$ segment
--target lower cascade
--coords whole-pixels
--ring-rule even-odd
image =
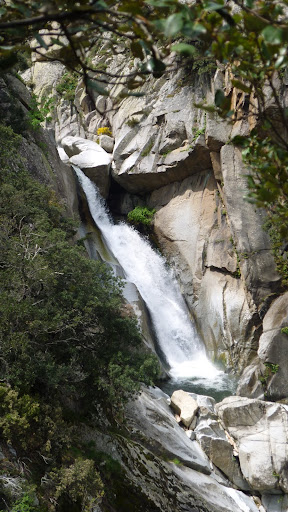
[[[165,261],[135,229],[122,222],[115,226],[111,220],[102,197],[93,183],[78,167],[73,166],[80,183],[86,196],[92,218],[100,230],[107,246],[122,267],[127,281],[134,283],[143,299],[150,313],[160,351],[171,380],[178,382],[189,379],[196,386],[206,388],[226,389],[232,386],[224,372],[219,370],[208,360],[202,343],[189,317],[185,303],[182,297],[172,272],[167,266]]]

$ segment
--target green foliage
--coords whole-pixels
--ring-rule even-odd
[[[146,207],[142,207],[138,206],[133,209],[133,210],[129,212],[127,218],[129,222],[135,225],[141,224],[149,226],[152,222],[153,221],[153,217],[156,211],[155,209],[150,209]]]
[[[56,90],[60,95],[63,99],[68,101],[73,102],[75,97],[75,92],[78,82],[78,74],[76,73],[71,72],[68,72],[64,73],[56,87]]]
[[[202,134],[205,134],[206,126],[203,127],[198,129],[193,130],[193,135],[192,142],[196,141],[198,137]]]
[[[281,329],[281,333],[288,335],[288,327],[284,327]]]
[[[240,259],[239,255],[235,242],[231,236],[230,241],[231,243],[235,252],[237,260],[237,266],[236,270],[233,274],[234,277],[238,279],[242,278],[241,277],[240,263]],[[223,214],[223,211],[222,212]]]
[[[143,157],[143,158],[149,155],[154,145],[154,141],[155,142],[153,139],[149,141],[149,142],[144,148],[141,153],[141,157]]]
[[[40,507],[37,506],[36,507],[32,497],[29,494],[25,493],[23,497],[15,502],[14,506],[10,509],[10,512],[36,512],[40,511]]]
[[[255,202],[258,207],[263,207],[269,212],[269,218],[267,226],[268,229],[273,228],[278,232],[280,237],[284,237],[288,235],[288,212],[287,208],[288,192],[288,156],[287,149],[283,146],[276,143],[270,136],[263,137],[259,137],[257,131],[253,130],[249,138],[238,136],[234,138],[232,142],[242,148],[242,155],[245,163],[249,169],[248,184],[250,191],[248,198],[251,201]],[[265,133],[270,130],[267,124]]]
[[[279,364],[275,364],[267,362],[263,364],[269,369],[269,370],[272,374],[276,374],[279,370]]]
[[[6,86],[7,84],[7,89],[9,105],[9,109],[5,108],[5,104],[4,102],[0,104],[0,108],[1,124],[11,126],[15,133],[20,134],[25,133],[29,129],[30,125],[29,121],[28,116],[24,114],[22,105],[21,104],[9,90],[9,84],[7,80]],[[5,76],[2,78],[5,79]]]
[[[29,124],[32,129],[35,130],[39,129],[39,128],[41,124],[45,119],[44,113],[43,112],[39,107],[39,105],[36,97],[33,93],[29,107],[28,116],[29,114]]]
[[[180,460],[177,458],[173,458],[175,459],[171,459],[170,462],[174,463],[176,465],[181,465],[182,464]]]
[[[38,421],[39,413],[39,403],[38,403],[28,395],[19,396],[18,392],[4,385],[0,385],[0,429],[4,438],[11,444],[14,441],[20,441],[23,447],[27,447],[27,441],[25,432],[31,428],[31,423],[34,423]]]
[[[119,285],[105,266],[98,262],[88,260],[82,247],[72,245],[69,240],[73,232],[52,192],[31,179],[21,167],[19,159],[17,170],[13,171],[4,165],[1,174],[0,211],[1,217],[0,232],[2,249],[0,259],[2,271],[0,276],[1,298],[0,308],[2,319],[0,331],[6,377],[10,383],[22,390],[34,389],[47,396],[54,392],[90,393],[91,386],[102,388],[103,379],[114,387],[108,371],[110,361],[118,351],[126,357],[128,367],[127,339],[131,347],[141,344],[135,320],[121,314],[121,295]],[[3,128],[4,156],[6,144],[6,166],[12,151],[11,145],[19,140],[12,133],[9,142],[9,130]],[[120,380],[112,394],[116,400],[121,394]],[[143,361],[134,359],[136,366],[133,376],[134,381]]]
[[[70,465],[50,472],[49,475],[49,487],[53,486],[55,490],[53,494],[57,503],[61,500],[68,500],[74,503],[81,503],[81,510],[84,512],[88,512],[92,510],[103,495],[103,483],[98,472],[95,467],[93,460],[89,459],[76,458]]]
[[[268,233],[271,241],[272,249],[277,270],[282,278],[282,284],[285,288],[288,284],[288,269],[287,252],[285,239],[283,234],[286,234],[287,225],[281,223],[282,214],[285,213],[282,207],[279,216],[279,209],[280,205],[278,203],[273,209],[273,205],[267,206],[268,214],[266,222],[264,224],[264,228]]]
[[[269,363],[271,362],[266,362],[264,363],[265,367],[265,370],[263,374],[258,378],[261,383],[265,392],[265,396],[268,396],[268,382],[270,378],[278,372],[280,367],[279,364]]]
[[[139,124],[139,120],[137,120],[137,119],[133,117],[129,119],[126,123],[130,128],[132,128]]]

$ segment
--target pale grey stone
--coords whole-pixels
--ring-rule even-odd
[[[288,508],[288,495],[279,495],[263,494],[262,497],[262,501],[264,508],[265,506],[264,512],[287,512]]]
[[[96,143],[90,140],[77,137],[70,136],[64,138],[62,141],[62,145],[66,154],[69,156],[69,162],[74,165],[79,167],[98,187],[101,195],[105,198],[107,197],[109,191],[110,179],[110,174],[111,156],[102,148]]]
[[[224,120],[218,117],[217,114],[207,114],[207,118],[205,138],[208,147],[211,152],[219,152],[221,148],[229,139],[231,133],[232,125]]]
[[[281,489],[286,494],[288,490],[288,469],[287,465],[288,451],[287,441],[288,421],[288,407],[275,403],[241,397],[227,397],[221,403],[216,405],[216,409],[223,424],[231,436],[235,439],[239,454],[240,467],[244,477],[254,490],[266,493]]]
[[[226,200],[226,206],[233,237],[238,253],[240,260],[240,269],[247,286],[254,300],[257,305],[279,286],[280,276],[276,271],[276,267],[268,235],[261,227],[265,219],[264,212],[258,210],[251,204],[245,200],[245,196],[248,192],[247,183],[245,176],[247,172],[242,162],[240,150],[230,145],[224,145],[221,150],[221,160],[224,183],[224,193]]]
[[[197,401],[193,398],[186,392],[182,390],[177,390],[172,393],[171,399],[171,406],[174,411],[180,416],[180,419],[185,426],[189,428],[193,421],[198,410],[198,406]]]
[[[99,138],[99,145],[108,153],[113,153],[114,142],[114,138],[107,135],[100,135]]]
[[[209,418],[205,419],[201,417],[195,430],[196,438],[203,450],[216,467],[220,469],[237,488],[243,490],[249,490],[250,488],[249,484],[245,481],[241,472],[239,464],[238,457],[235,457],[232,444],[228,440],[224,430],[216,419]]]

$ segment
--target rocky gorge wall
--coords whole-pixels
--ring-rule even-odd
[[[109,99],[92,90],[87,93],[82,82],[77,83],[74,103],[59,98],[55,90],[65,70],[61,64],[36,61],[29,74],[39,99],[49,96],[57,98],[52,121],[46,127],[55,131],[56,143],[65,150],[70,162],[80,166],[88,176],[94,180],[112,207],[113,214],[124,216],[137,205],[155,208],[154,230],[160,249],[174,268],[184,296],[210,357],[223,362],[227,368],[243,375],[238,390],[243,395],[263,398],[265,392],[278,399],[286,397],[288,391],[282,378],[288,373],[288,367],[279,354],[279,336],[285,348],[287,335],[280,331],[287,323],[287,310],[282,299],[281,318],[268,309],[281,288],[281,277],[277,272],[269,237],[262,227],[266,214],[247,201],[246,169],[243,164],[240,150],[229,142],[234,135],[249,133],[249,121],[243,115],[233,125],[196,107],[201,102],[212,104],[216,88],[221,89],[234,96],[235,104],[240,110],[245,103],[245,98],[232,89],[229,80],[223,71],[217,70],[214,76],[192,72],[189,68],[168,74],[158,79],[149,78],[142,87],[143,97],[124,97],[126,92],[124,79],[111,88]],[[105,55],[105,51],[94,57],[99,63],[104,61],[107,71],[125,74],[133,69],[133,62],[129,61],[120,44],[117,56]],[[68,140],[70,136],[83,138],[101,144],[82,147]],[[97,135],[97,129],[107,126],[113,136]],[[277,375],[270,373],[264,363],[279,365]],[[274,324],[268,335],[262,332],[268,322]],[[93,159],[95,148],[99,150],[97,154],[98,164]],[[262,322],[267,313],[269,320]]]

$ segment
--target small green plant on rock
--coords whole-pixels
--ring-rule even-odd
[[[279,364],[275,364],[268,362],[264,363],[264,364],[272,374],[276,374],[279,370]]]
[[[15,502],[14,506],[9,510],[12,512],[36,512],[40,511],[40,507],[36,506],[34,502],[33,497],[31,496],[27,493],[25,493],[23,497]]]
[[[206,126],[203,127],[196,130],[196,132],[193,128],[193,135],[192,142],[195,142],[198,137],[203,134],[205,134]]]
[[[288,335],[288,327],[284,327],[281,329],[281,333]]]
[[[147,226],[151,225],[153,218],[154,215],[156,211],[155,209],[150,209],[147,207],[143,207],[137,206],[133,210],[129,212],[127,218],[129,223],[134,224],[134,225],[143,224]]]
[[[154,145],[154,140],[151,140],[147,146],[143,149],[141,153],[141,157],[145,157],[149,155]]]
[[[265,392],[264,393],[265,397],[269,396],[268,395],[268,391],[267,389],[268,385],[268,381],[272,375],[275,375],[279,370],[279,364],[269,363],[271,362],[264,362],[265,370],[263,374],[258,378],[261,383]]]
[[[240,261],[239,253],[238,253],[235,241],[234,240],[231,236],[230,239],[229,239],[232,245],[236,255],[237,261],[237,266],[236,270],[233,274],[234,277],[238,279],[241,278]]]
[[[39,105],[35,94],[33,94],[31,100],[29,107],[28,116],[29,114],[29,124],[32,129],[35,130],[39,129],[41,122],[45,121],[45,116],[41,110],[40,105]]]
[[[64,73],[59,83],[56,87],[56,91],[61,95],[64,100],[73,101],[75,96],[75,92],[78,82],[78,75],[75,73],[67,72],[65,73]]]
[[[130,128],[132,128],[139,124],[139,120],[138,120],[134,117],[130,118],[126,123]]]

